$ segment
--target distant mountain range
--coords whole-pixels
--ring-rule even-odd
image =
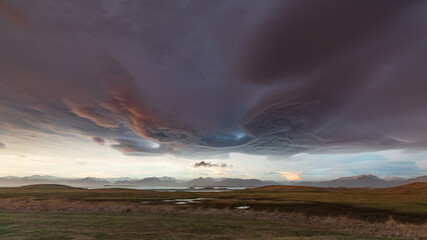
[[[257,187],[271,185],[278,185],[279,183],[272,181],[263,181],[256,179],[247,179],[231,178],[217,179],[206,177],[208,178],[201,178],[201,177],[189,181],[184,183],[185,186],[190,187],[215,187],[213,186],[222,187]]]
[[[422,176],[414,178],[403,180],[398,182],[399,184],[393,186],[403,185],[410,184],[408,183],[421,182],[427,182],[427,174],[426,176]]]
[[[256,179],[223,178],[217,179],[206,177],[208,178],[198,178],[190,180],[179,180],[172,177],[152,177],[141,179],[132,179],[126,178],[108,179],[88,177],[84,178],[76,179],[60,178],[51,176],[47,176],[33,175],[35,176],[23,177],[13,177],[15,176],[0,177],[0,187],[11,187],[35,184],[62,184],[77,187],[86,187],[93,188],[108,187],[155,188],[171,188],[175,187],[179,188],[198,187],[257,187],[271,185],[279,185],[279,183],[272,181],[264,181]]]
[[[104,179],[99,178],[87,177],[86,178],[80,179],[78,179],[68,180],[68,184],[73,185],[71,186],[80,185],[108,185],[112,183]]]
[[[5,177],[0,177],[0,187],[12,187],[35,184],[62,184],[77,187],[97,188],[108,187],[150,188],[171,188],[208,187],[258,187],[270,185],[283,185],[274,181],[264,181],[257,179],[223,178],[212,178],[208,177],[204,178],[201,177],[190,180],[179,180],[172,177],[151,177],[142,179],[120,178],[97,178],[89,177],[77,179],[54,177],[56,176],[48,176],[32,175],[34,176],[22,177],[9,176]],[[285,183],[285,185],[313,186],[316,187],[345,187],[352,188],[359,187],[378,188],[398,186],[416,182],[427,182],[427,175],[415,178],[406,179],[394,177],[390,178],[380,178],[376,176],[368,174],[348,177],[344,177],[328,181],[310,182],[299,182]]]
[[[354,188],[361,187],[378,188],[391,187],[396,186],[403,185],[415,182],[427,182],[427,176],[423,176],[415,178],[406,179],[400,178],[393,178],[383,179],[373,175],[367,174],[369,175],[361,175],[348,177],[344,177],[328,181],[312,182],[304,182],[296,183],[295,185],[309,186],[320,187],[341,187]]]
[[[123,185],[128,186],[126,185],[133,186],[150,186],[155,187],[170,186],[168,185],[174,186],[178,183],[181,183],[177,179],[169,177],[163,177],[159,178],[155,177],[148,177],[150,178],[146,178],[139,180],[133,180],[133,179],[118,181],[117,181],[112,184],[119,186],[119,185]]]

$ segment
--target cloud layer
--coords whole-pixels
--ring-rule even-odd
[[[228,167],[228,165],[224,163],[219,163],[217,164],[209,162],[201,161],[196,163],[192,166],[195,168],[202,168],[200,167],[208,168],[215,167],[224,168]],[[230,167],[232,167],[231,165]]]
[[[0,1],[0,4],[0,45],[0,129],[10,137],[26,135],[61,136],[76,135],[129,155],[145,156],[169,154],[194,158],[223,157],[232,152],[280,156],[306,152],[358,152],[391,149],[427,149],[427,103],[426,90],[427,35],[425,28],[427,3],[423,1],[365,0],[287,1],[220,1],[212,2],[190,1],[97,1],[69,3],[46,1],[22,1]]]
[[[104,145],[105,141],[103,138],[99,137],[92,137],[92,141],[93,141],[98,144],[100,145]]]

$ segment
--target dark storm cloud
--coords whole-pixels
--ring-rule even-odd
[[[349,50],[368,43],[370,39],[378,37],[380,33],[393,26],[404,11],[414,5],[415,1],[383,0],[370,1],[366,0],[359,0],[339,1],[335,0],[315,1],[304,1],[293,0],[286,2],[277,15],[272,18],[259,28],[259,32],[251,41],[249,56],[245,57],[245,71],[251,80],[259,82],[267,82],[276,81],[284,78],[297,77],[321,67],[332,59]]]
[[[18,135],[24,132],[65,136],[76,134],[117,142],[110,147],[129,155],[154,155],[171,154],[193,158],[224,157],[233,152],[282,156],[302,152],[327,152],[370,151],[388,149],[423,149],[427,148],[426,71],[426,3],[415,1],[342,1],[336,0],[312,1],[85,1],[68,3],[47,1],[23,1],[0,1],[0,31],[4,33],[0,37],[0,130]]]
[[[276,88],[253,107],[241,121],[242,128],[250,134],[259,136],[252,150],[267,153],[284,151],[289,153],[302,152],[364,151],[386,149],[425,148],[427,125],[425,121],[427,114],[425,106],[427,99],[423,91],[427,86],[425,79],[427,73],[423,63],[427,62],[426,54],[419,54],[426,51],[426,31],[421,27],[426,20],[425,14],[426,4],[415,1],[289,1],[277,16],[270,19],[248,44],[248,50],[243,63],[243,75],[248,81],[269,85]]]
[[[228,165],[224,163],[220,163],[216,164],[209,162],[201,161],[196,163],[192,166],[195,168],[206,167],[204,168],[217,167],[224,168],[228,167]]]

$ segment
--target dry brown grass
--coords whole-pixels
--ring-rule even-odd
[[[288,213],[276,211],[244,211],[227,208],[223,209],[207,208],[193,208],[174,206],[150,206],[134,203],[100,202],[75,201],[57,200],[32,200],[0,199],[0,211],[5,212],[56,212],[79,213],[127,214],[143,214],[169,216],[189,216],[220,217],[243,218],[279,222],[288,225],[298,227],[306,227],[312,229],[326,230],[359,235],[412,239],[427,239],[427,223],[423,224],[415,224],[401,223],[396,221],[391,218],[387,221],[383,223],[372,223],[352,218],[342,217],[308,216],[302,213]]]

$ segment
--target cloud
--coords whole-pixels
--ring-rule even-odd
[[[301,178],[298,173],[290,172],[280,172],[280,175],[290,181],[296,181],[301,179]]]
[[[427,101],[424,91],[427,87],[425,61],[425,1],[333,1],[265,1],[205,2],[183,5],[179,2],[161,2],[155,6],[145,1],[130,1],[115,5],[109,2],[79,3],[65,5],[60,2],[29,3],[23,4],[1,1],[0,16],[10,24],[0,24],[0,31],[5,33],[1,39],[0,76],[0,129],[16,136],[28,135],[89,137],[96,136],[107,142],[117,141],[110,147],[127,155],[157,155],[170,154],[194,159],[226,157],[232,152],[285,157],[296,153],[357,152],[396,149],[427,149]],[[17,33],[11,25],[23,30],[30,28],[37,36],[38,41],[28,41],[28,37]],[[27,26],[30,18],[33,26]]]
[[[105,141],[105,139],[100,137],[94,136],[96,137],[92,137],[92,141],[93,141],[98,144],[100,145],[104,145]]]
[[[167,146],[163,145],[162,146],[153,142],[147,141],[148,140],[132,139],[117,139],[118,144],[111,145],[112,148],[118,150],[123,153],[127,155],[135,155],[139,156],[152,155],[160,155],[164,154],[168,152]]]
[[[77,162],[73,162],[73,164],[81,166],[85,166],[89,164],[88,163],[84,161],[75,161]]]
[[[246,79],[262,83],[276,81],[291,81],[297,77],[307,73],[307,69],[316,70],[325,66],[332,60],[338,58],[343,51],[350,51],[362,45],[367,45],[370,40],[376,38],[401,16],[406,10],[415,5],[416,1],[400,1],[396,0],[388,1],[383,0],[371,2],[353,0],[344,2],[333,0],[319,1],[305,1],[291,0],[282,5],[278,13],[260,26],[257,33],[250,41],[248,52],[243,61],[244,70]]]
[[[94,107],[86,106],[77,106],[73,104],[70,104],[70,108],[73,113],[80,117],[88,119],[92,121],[96,124],[102,127],[111,128],[115,128],[119,126],[119,122],[115,117],[113,113],[107,109],[99,106]]]
[[[427,59],[419,54],[426,45],[419,40],[427,35],[420,27],[425,18],[416,9],[419,1],[380,1],[370,4],[359,1],[302,1],[291,1],[284,5],[277,15],[266,22],[248,43],[246,54],[242,62],[242,77],[247,81],[271,87],[270,91],[247,112],[240,122],[243,130],[250,135],[256,136],[250,144],[250,152],[278,155],[282,152],[290,154],[301,152],[353,152],[392,149],[425,148],[426,135],[415,133],[420,130],[425,131],[427,126],[416,119],[425,119],[427,112],[423,106],[427,101],[422,92],[416,88],[427,86],[424,80],[427,73],[419,64]],[[396,37],[404,31],[406,38]]]
[[[28,19],[27,13],[21,9],[14,6],[6,1],[0,1],[0,18],[2,18],[14,26],[30,34],[32,34],[32,28]]]
[[[272,171],[267,173],[269,175],[280,175],[281,177],[285,177],[287,180],[292,181],[296,181],[301,179],[300,174],[301,173],[293,172],[284,172]]]
[[[196,163],[193,166],[193,168],[198,168],[202,167],[207,168],[216,167],[223,168],[232,167],[232,165],[228,166],[227,164],[223,163],[214,164],[210,162],[201,161]]]
[[[4,143],[0,142],[0,149],[3,148],[5,148],[6,147]]]

